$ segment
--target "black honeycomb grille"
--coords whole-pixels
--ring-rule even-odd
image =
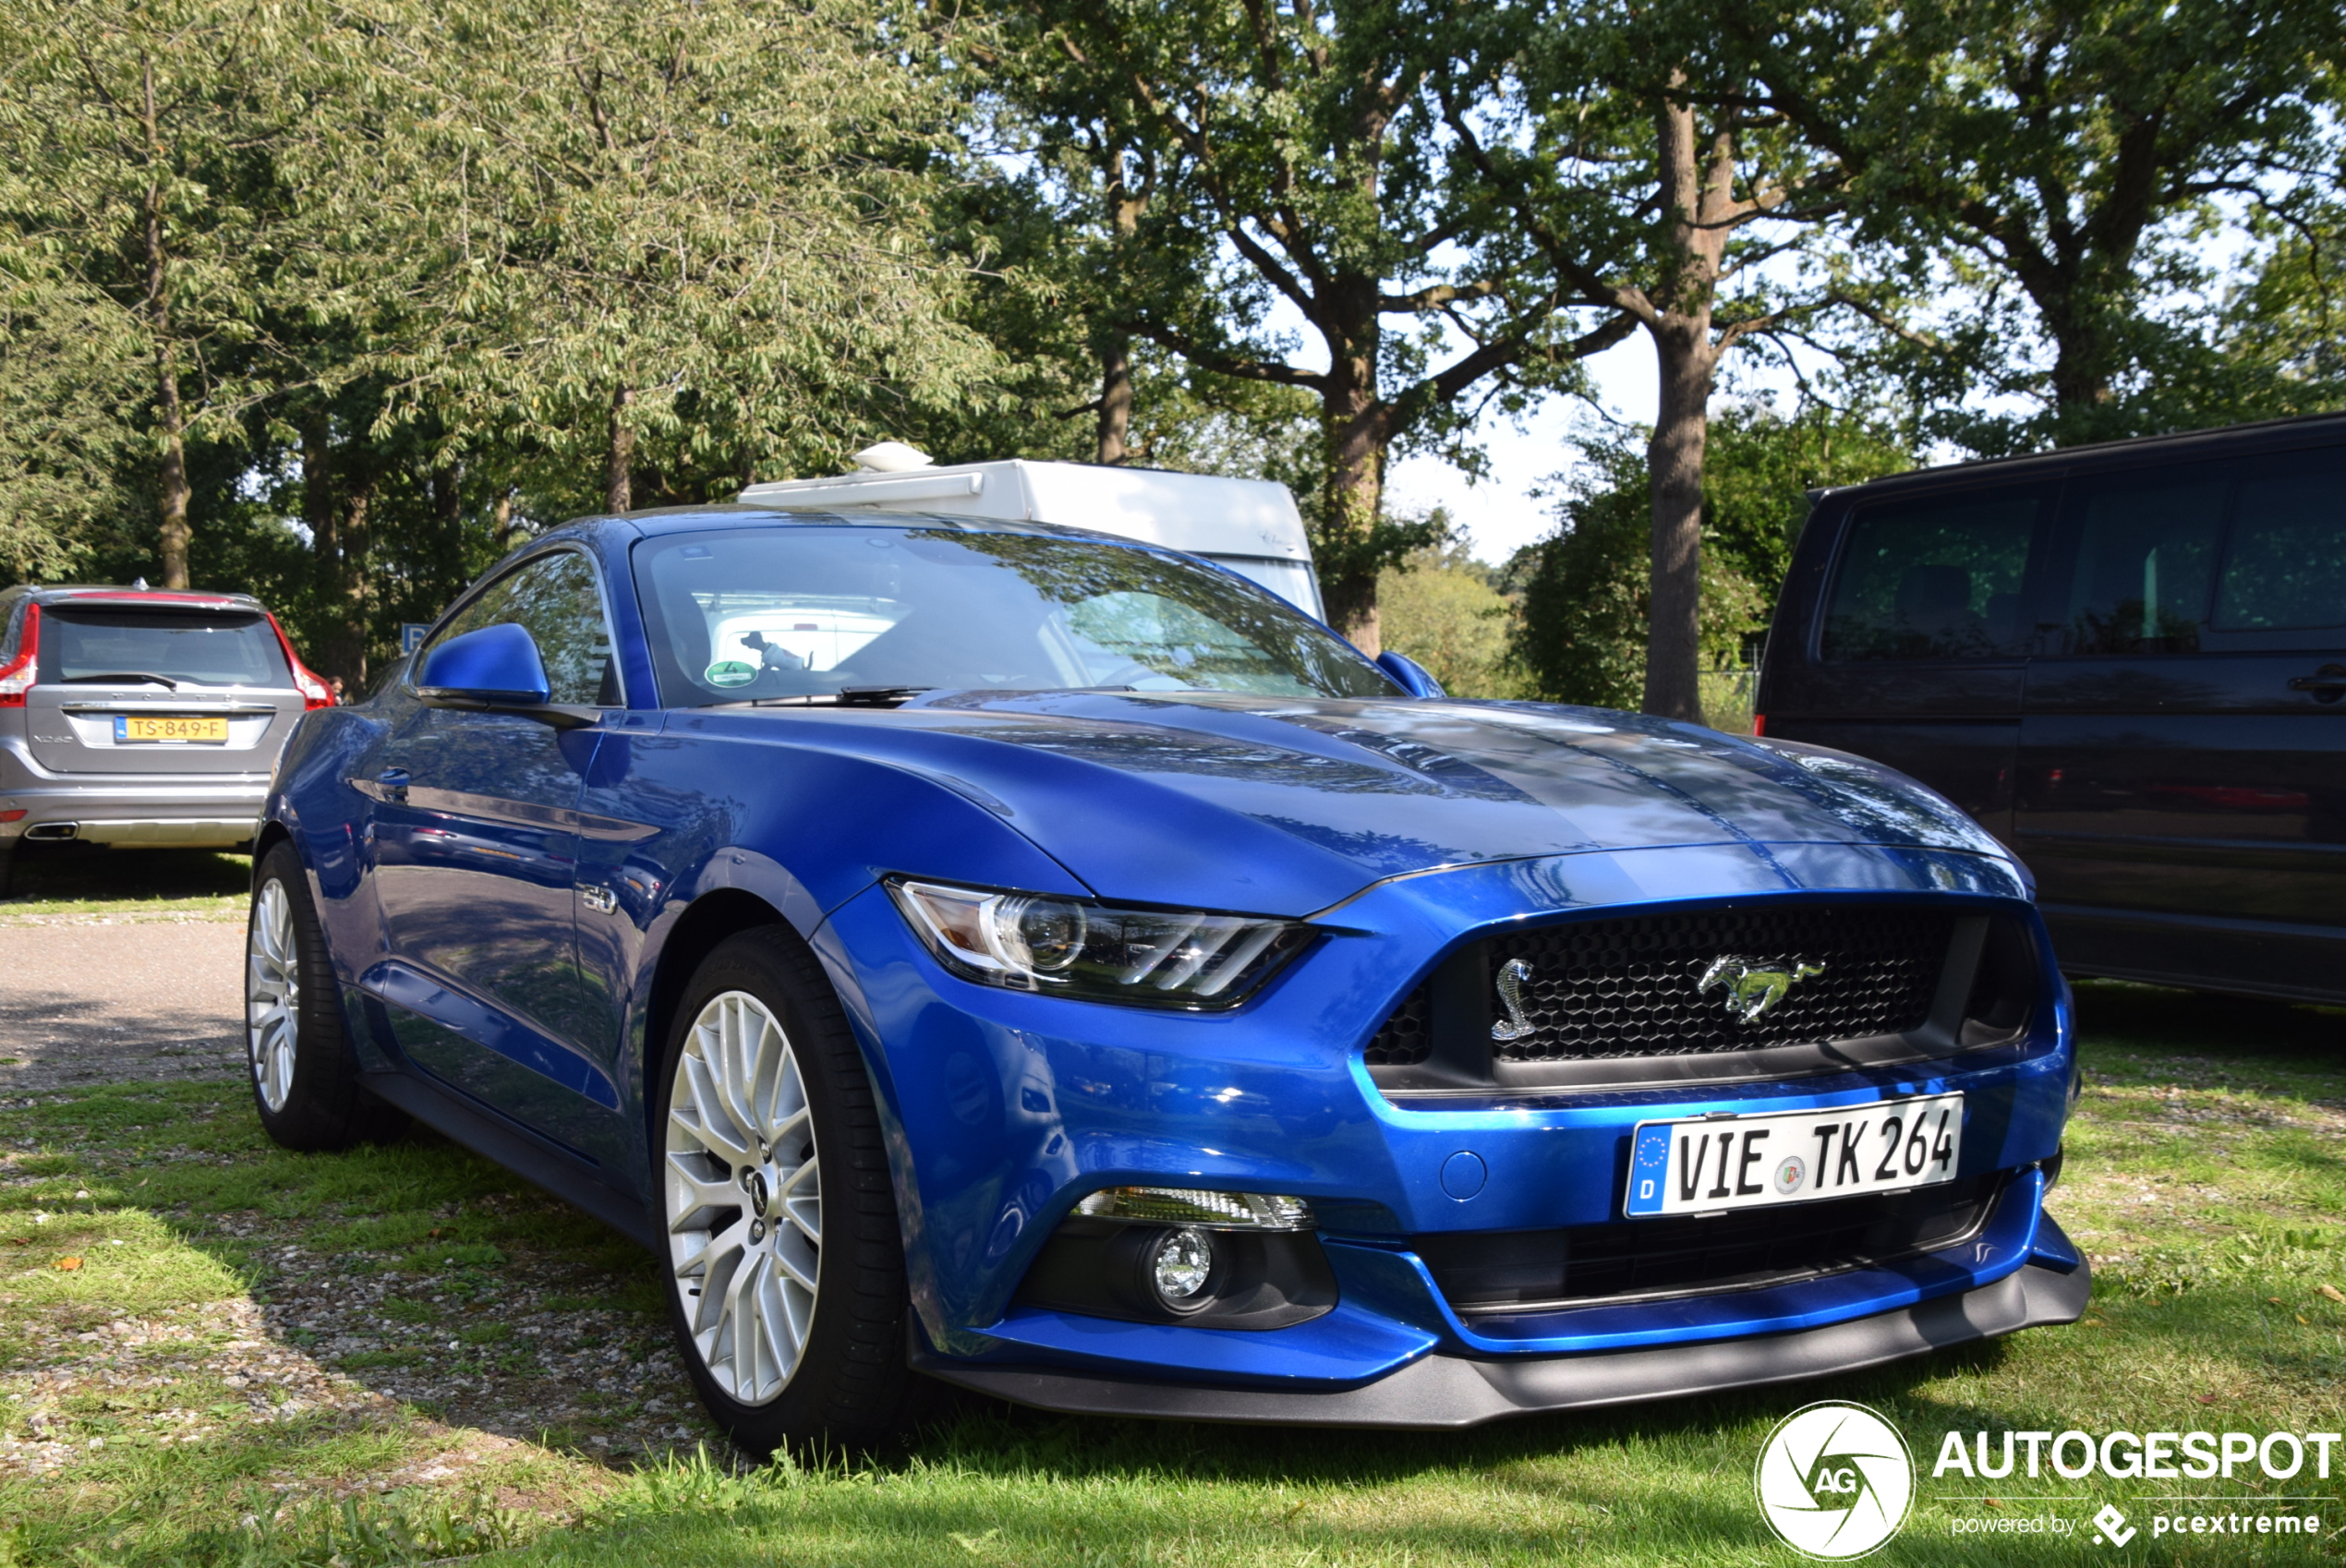
[[[1927,1019],[1953,935],[1954,915],[1923,909],[1794,907],[1689,911],[1567,923],[1514,933],[1491,944],[1493,972],[1518,959],[1531,969],[1520,990],[1530,1031],[1495,1048],[1500,1060],[1524,1062],[1600,1059],[1720,1052],[1853,1039],[1910,1031]],[[1800,980],[1756,1020],[1745,1022],[1728,1008],[1724,986],[1704,993],[1699,983],[1715,960],[1733,956],[1773,965],[1817,965],[1821,971]]]
[[[1388,1018],[1365,1050],[1365,1062],[1372,1067],[1410,1067],[1423,1064],[1432,1051],[1432,1029],[1430,986],[1421,983]]]

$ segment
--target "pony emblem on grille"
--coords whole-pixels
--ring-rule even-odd
[[[1490,1034],[1494,1041],[1508,1042],[1523,1039],[1534,1032],[1537,1027],[1526,1017],[1521,997],[1521,986],[1532,977],[1531,966],[1520,959],[1509,960],[1500,969],[1495,981],[1497,994],[1508,1015],[1506,1020],[1493,1024]]]
[[[1726,1010],[1744,1023],[1756,1021],[1782,1000],[1796,983],[1825,971],[1824,964],[1794,960],[1777,964],[1728,953],[1711,960],[1698,982],[1698,992],[1703,995],[1722,986],[1727,991],[1723,1002]]]

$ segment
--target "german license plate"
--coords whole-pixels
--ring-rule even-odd
[[[224,742],[230,739],[227,718],[216,716],[118,715],[115,718],[115,740],[118,742]]]
[[[1965,1097],[1956,1092],[1833,1109],[1641,1123],[1635,1128],[1624,1212],[1628,1217],[1699,1213],[1914,1188],[1952,1181],[1959,1165]]]

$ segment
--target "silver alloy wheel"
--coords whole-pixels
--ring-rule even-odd
[[[696,1352],[720,1388],[738,1404],[759,1406],[779,1396],[800,1364],[812,1324],[819,1271],[821,1212],[816,1140],[799,1067],[781,1024],[763,1003],[748,993],[730,990],[710,1000],[696,1018],[676,1063],[665,1145],[664,1191],[671,1263]]]
[[[270,1112],[283,1112],[293,1087],[298,1046],[299,964],[290,897],[282,882],[273,877],[263,883],[256,897],[248,928],[247,997],[248,1055],[260,1098]]]

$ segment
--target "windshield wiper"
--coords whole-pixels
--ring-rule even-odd
[[[711,705],[717,706],[827,706],[890,707],[936,688],[928,686],[851,686],[835,693],[823,693],[747,699],[737,702]]]
[[[139,671],[119,671],[87,674],[66,677],[61,683],[84,683],[137,681],[161,684],[175,692],[179,687],[179,681],[157,673]]]

